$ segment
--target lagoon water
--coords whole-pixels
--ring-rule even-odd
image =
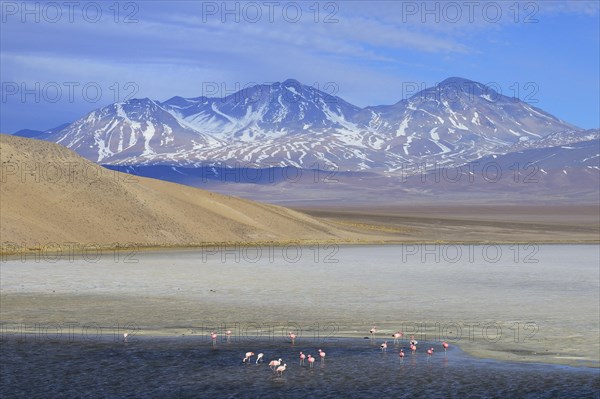
[[[466,246],[395,246],[247,248],[89,254],[87,258],[66,256],[17,259],[1,262],[0,291],[2,328],[1,397],[88,397],[257,396],[268,392],[276,397],[323,396],[365,397],[375,395],[382,397],[598,397],[599,382],[600,252],[598,245]],[[247,351],[264,352],[267,358],[282,357],[290,367],[282,378],[274,377],[266,365],[243,365],[240,357]],[[399,361],[398,347],[407,347],[406,340],[394,347],[389,336],[399,329],[420,339],[419,352]],[[328,352],[326,365],[310,370],[297,366],[297,351],[315,354],[320,347]],[[285,336],[290,329],[301,335],[294,347]],[[374,324],[380,329],[374,340],[363,339]],[[387,355],[381,353],[378,345],[386,339],[391,343]],[[452,349],[445,355],[439,341],[449,340]],[[207,336],[213,330],[220,335],[215,347]],[[430,360],[423,351],[430,345],[437,349]],[[222,340],[226,329],[233,330],[230,342]],[[122,331],[130,332],[129,343],[122,343]]]
[[[215,347],[199,340],[178,338],[166,339],[139,338],[126,344],[109,341],[59,343],[41,342],[10,342],[3,344],[1,369],[2,381],[0,392],[3,398],[18,397],[145,397],[217,397],[257,397],[265,395],[284,398],[317,397],[376,397],[481,398],[485,397],[578,398],[598,398],[600,389],[600,377],[598,370],[551,365],[525,364],[473,359],[452,346],[446,355],[434,342],[439,351],[430,358],[422,351],[399,358],[397,350],[392,344],[384,354],[368,340],[344,339],[323,346],[328,356],[322,365],[318,360],[312,369],[307,366],[301,367],[297,359],[299,350],[316,352],[314,343],[295,343],[258,341],[244,344],[219,342]],[[243,364],[241,358],[248,349],[262,350],[268,360],[281,357],[289,367],[282,377],[275,376],[266,363]]]

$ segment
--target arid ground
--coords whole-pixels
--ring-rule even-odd
[[[328,208],[297,208],[302,212],[343,227],[393,236],[399,241],[410,242],[489,243],[596,243],[600,241],[600,207],[596,205],[535,205],[511,206],[470,204],[460,205],[429,205],[402,206],[381,208],[350,207]]]

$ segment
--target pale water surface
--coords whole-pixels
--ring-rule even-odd
[[[315,390],[359,397],[373,394],[399,396],[481,397],[496,396],[549,397],[598,397],[598,369],[519,363],[513,360],[598,367],[600,295],[599,247],[594,245],[498,246],[430,246],[406,246],[308,247],[231,249],[226,251],[194,250],[124,254],[103,253],[97,262],[64,258],[52,263],[45,259],[12,260],[1,264],[1,313],[3,325],[2,366],[2,393],[27,396],[44,386],[56,395],[96,397],[200,395],[203,391],[219,396],[246,394],[251,398],[264,391],[281,397],[304,396]],[[396,352],[406,341],[381,355],[378,345],[399,329],[438,349],[429,361],[421,344],[417,354],[400,362]],[[239,357],[247,350],[262,351],[269,357],[281,356],[291,364],[284,378],[273,377],[266,366],[244,366]],[[320,346],[327,350],[330,361],[314,370],[300,369],[296,364],[297,350],[316,351]],[[373,324],[380,329],[374,340],[347,339],[342,336],[365,337]],[[284,338],[289,329],[301,335],[294,347]],[[457,345],[473,354],[507,361],[477,360],[462,352]],[[215,348],[206,335],[213,329],[220,335]],[[451,342],[451,350],[444,355],[439,342],[442,338]],[[130,343],[121,343],[120,333],[130,331]],[[229,344],[222,339],[225,329],[233,330]]]

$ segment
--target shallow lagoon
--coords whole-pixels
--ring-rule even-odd
[[[298,352],[317,354],[312,342],[291,344],[283,341],[255,341],[251,343],[212,343],[189,337],[184,338],[132,338],[128,343],[105,341],[57,343],[45,342],[8,341],[3,344],[2,378],[3,382],[0,392],[4,397],[257,397],[267,394],[277,397],[405,397],[474,398],[478,397],[593,398],[599,396],[600,376],[598,369],[492,361],[472,358],[453,346],[445,354],[438,343],[431,343],[439,350],[430,357],[420,348],[416,354],[407,353],[403,361],[399,359],[397,346],[390,345],[386,353],[381,352],[377,344],[368,340],[344,339],[324,345],[327,356],[324,362],[317,361],[312,369],[299,365]],[[264,352],[267,363],[243,364],[240,358],[249,349]],[[268,366],[268,361],[281,357],[288,366],[282,377],[275,376]],[[422,342],[419,346],[430,346]]]
[[[125,369],[94,373],[103,383],[132,389],[124,380],[138,381],[138,387],[162,382],[168,392],[190,394],[197,388],[224,393],[220,379],[245,381],[249,369],[239,368],[240,353],[251,350],[289,351],[287,358],[295,358],[284,338],[289,329],[301,335],[294,351],[307,343],[313,350],[322,345],[332,357],[320,377],[339,390],[357,378],[361,381],[355,392],[389,394],[400,386],[412,386],[406,394],[447,393],[441,396],[462,396],[486,378],[487,394],[527,389],[554,396],[570,387],[597,387],[599,370],[513,363],[519,361],[598,367],[600,295],[599,247],[594,245],[491,246],[429,246],[284,247],[211,249],[155,252],[104,253],[100,256],[48,259],[15,259],[1,263],[2,332],[4,340],[2,378],[24,388],[42,378],[58,378],[57,384],[67,390],[71,375],[45,368],[46,376],[30,374],[31,380],[16,371],[29,362],[35,369],[44,368],[44,356],[61,358],[90,371],[115,361],[128,363]],[[429,362],[423,352],[413,366],[408,356],[402,364],[398,363],[397,348],[381,358],[377,345],[399,329],[439,348],[439,340],[449,340],[453,349],[446,357],[438,351]],[[305,379],[304,371],[290,369],[283,381],[285,394],[308,392],[295,380],[325,390],[323,383]],[[230,343],[214,349],[206,335],[215,329],[221,336],[227,328],[234,332]],[[264,381],[253,383],[256,392],[281,386],[266,372]],[[365,337],[373,324],[380,328],[375,340],[340,341],[341,337]],[[119,335],[129,330],[133,341],[123,346]],[[457,346],[473,355],[507,361],[476,360],[460,351]],[[125,356],[138,352],[139,364]],[[147,340],[149,336],[160,336],[167,341]],[[248,347],[260,342],[266,343],[260,349]],[[188,383],[175,376],[183,373]],[[5,361],[17,355],[20,361]],[[139,370],[130,376],[127,368]],[[120,395],[109,389],[107,396]],[[383,379],[394,383],[378,385]],[[426,370],[439,367],[433,374]],[[84,381],[72,386],[86,386]]]

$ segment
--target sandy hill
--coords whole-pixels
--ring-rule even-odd
[[[141,245],[189,245],[211,242],[255,242],[301,240],[334,240],[350,238],[353,234],[342,231],[325,222],[299,212],[276,206],[268,205],[163,181],[133,176],[108,170],[86,160],[67,148],[52,143],[2,134],[0,138],[0,158],[2,169],[0,192],[0,243],[14,242],[24,247],[57,243],[95,243],[103,245],[133,243]]]

